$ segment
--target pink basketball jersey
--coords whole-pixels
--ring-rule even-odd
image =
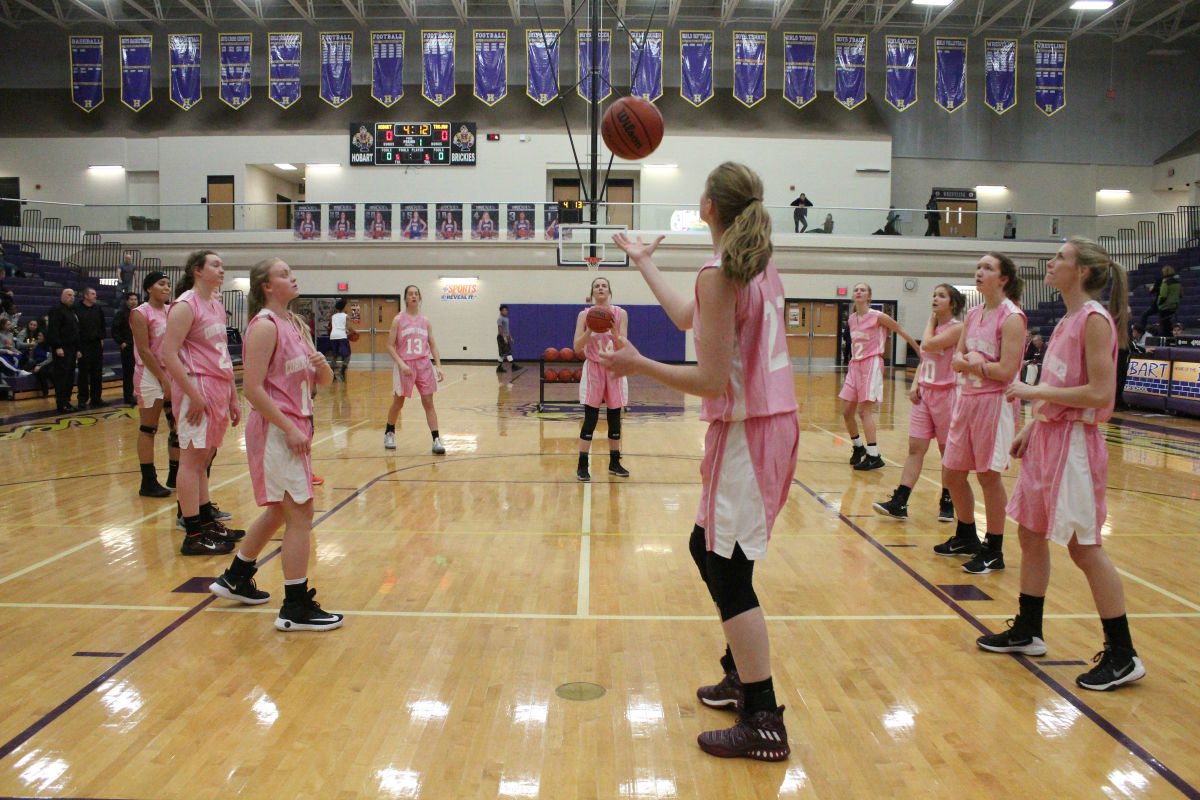
[[[917,383],[922,386],[938,388],[946,388],[954,386],[956,382],[956,376],[951,367],[952,358],[957,345],[953,345],[938,353],[928,352],[922,352],[917,374]],[[934,335],[940,334],[950,326],[958,323],[958,320],[952,319],[938,326],[934,331]]]
[[[415,317],[409,315],[405,312],[400,312],[395,344],[397,352],[403,361],[417,361],[430,358],[430,354],[428,342],[428,323],[426,318],[420,314]]]
[[[162,310],[155,309],[148,301],[132,309],[141,314],[146,323],[149,348],[161,367],[162,363],[161,355],[162,345],[166,329],[169,306],[164,306]],[[145,366],[138,348],[134,347],[135,365],[140,368]]]
[[[791,365],[784,330],[784,290],[772,261],[766,269],[737,291],[735,314],[735,336],[737,342],[729,382],[721,396],[701,399],[701,420],[708,422],[719,420],[735,422],[750,418],[793,412],[797,409]],[[704,333],[700,325],[698,292],[693,321],[693,336],[698,347]],[[703,267],[697,277],[706,269],[719,267],[720,260],[717,256]]]
[[[613,325],[610,331],[602,333],[592,332],[585,345],[584,352],[584,359],[596,362],[598,353],[614,351],[615,345],[614,332],[621,328],[621,321],[625,313],[621,307],[611,304],[608,309],[613,319]]]
[[[1061,319],[1053,331],[1043,359],[1040,384],[1055,387],[1072,387],[1087,384],[1088,377],[1084,343],[1086,322],[1094,314],[1102,315],[1110,326],[1110,358],[1116,363],[1118,345],[1115,325],[1108,311],[1098,301],[1090,300],[1080,310]],[[1031,411],[1035,419],[1048,422],[1080,421],[1090,424],[1106,421],[1112,417],[1115,396],[1102,408],[1082,408],[1065,406],[1046,401],[1037,400],[1032,403]]]
[[[878,323],[882,312],[875,309],[869,309],[866,315],[861,317],[854,310],[850,313],[848,321],[851,341],[851,361],[858,361],[882,356],[887,330]]]
[[[201,298],[193,288],[183,293],[171,307],[187,304],[193,311],[193,322],[180,350],[180,357],[189,374],[217,378],[232,382],[234,378],[232,361],[228,353],[225,310],[217,292],[208,301]]]
[[[315,371],[309,359],[311,348],[307,339],[291,319],[281,317],[264,307],[247,325],[247,335],[255,325],[274,323],[277,335],[277,341],[266,371],[264,386],[269,397],[284,414],[297,420],[304,420],[312,414],[311,391],[315,381]]]
[[[987,312],[983,303],[973,308],[967,314],[965,325],[965,344],[966,352],[979,352],[991,363],[999,362],[1002,340],[1002,327],[1005,321],[1014,314],[1020,316],[1023,328],[1027,326],[1024,312],[1011,299],[1005,298],[996,309]],[[1008,384],[976,375],[961,373],[958,379],[962,394],[967,395],[1003,392]]]

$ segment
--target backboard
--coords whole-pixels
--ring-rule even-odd
[[[600,258],[593,266],[628,267],[628,256],[612,241],[613,233],[627,231],[626,225],[615,224],[609,225],[579,223],[563,223],[558,226],[559,235],[557,252],[558,266],[568,266],[589,267],[588,258]]]

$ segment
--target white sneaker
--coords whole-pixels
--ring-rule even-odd
[[[395,432],[385,432],[384,439],[384,445],[385,449],[393,450],[396,449],[395,438]]]
[[[446,451],[443,443],[439,436],[433,439],[432,452],[437,455],[444,455]]]

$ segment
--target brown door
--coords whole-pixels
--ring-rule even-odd
[[[939,229],[941,236],[946,237],[975,238],[977,230],[977,203],[972,201],[946,200],[938,200],[938,206],[941,217]]]
[[[609,204],[606,208],[607,224],[614,225],[624,225],[629,229],[633,229],[634,211],[634,186],[632,180],[624,179],[612,179],[609,183],[606,195]]]
[[[278,194],[276,200],[277,204],[276,209],[276,227],[280,230],[292,230],[293,224],[292,199]]]
[[[794,361],[835,364],[837,355],[838,332],[838,304],[834,301],[791,299],[786,301],[785,331],[787,336],[789,355]]]
[[[209,175],[207,181],[208,215],[208,230],[234,230],[234,177],[230,175]]]
[[[372,326],[373,330],[372,343],[372,352],[377,363],[382,360],[385,364],[390,362],[387,346],[388,335],[392,321],[400,309],[398,300],[385,298],[374,298],[372,306]]]

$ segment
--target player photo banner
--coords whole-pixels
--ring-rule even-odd
[[[966,69],[968,42],[966,38],[950,37],[935,37],[935,103],[951,114],[967,103]]]
[[[1038,108],[1048,117],[1065,107],[1065,70],[1067,43],[1063,41],[1035,40],[1035,98]]]
[[[321,206],[317,203],[302,203],[293,205],[294,217],[294,238],[300,240],[321,240]]]
[[[152,35],[120,36],[119,41],[121,68],[121,102],[134,111],[140,111],[152,101],[151,68],[152,46]]]
[[[184,110],[188,110],[202,99],[201,77],[200,73],[202,34],[168,34],[170,72],[170,97],[172,102]]]
[[[547,240],[557,240],[559,237],[558,220],[558,207],[557,203],[544,203],[543,217],[544,223],[544,238]]]
[[[364,208],[364,230],[367,240],[384,241],[392,239],[392,205],[388,203],[365,203]]]
[[[919,47],[918,36],[892,36],[885,36],[886,71],[885,82],[885,101],[899,111],[904,111],[916,104],[918,98],[917,85],[917,70]]]
[[[540,105],[544,106],[558,97],[559,49],[560,30],[526,30],[527,56],[527,95]]]
[[[577,36],[578,48],[579,82],[576,87],[579,95],[585,99],[591,100],[592,86],[593,47],[592,30],[585,28],[579,28]],[[605,100],[611,95],[611,30],[598,30],[596,46],[600,55],[594,60],[599,69],[598,100]]]
[[[714,33],[710,31],[680,31],[681,83],[681,98],[698,108],[713,97],[713,73]]]
[[[371,33],[372,55],[372,97],[386,107],[391,107],[403,97],[404,91],[402,77],[405,35],[404,31],[379,31]]]
[[[401,211],[401,238],[411,241],[428,239],[428,203],[401,203],[400,207]]]
[[[662,77],[664,30],[647,30],[630,32],[630,72],[632,76],[630,95],[642,97],[652,102],[663,96],[663,81]]]
[[[507,214],[507,231],[509,240],[525,241],[532,240],[534,236],[535,214],[535,203],[509,203],[506,208]]]
[[[329,229],[331,240],[351,240],[355,238],[356,230],[356,205],[352,203],[330,203],[328,207]]]
[[[815,66],[817,43],[817,33],[790,33],[784,32],[785,65],[783,94],[786,101],[800,109],[814,100],[816,96],[815,83]]]
[[[268,33],[269,66],[269,95],[271,100],[283,108],[288,108],[301,97],[301,61],[302,35],[298,33]]]
[[[337,109],[352,97],[352,71],[353,33],[348,32],[319,33],[321,57],[321,79],[320,98]]]
[[[471,238],[475,240],[497,240],[499,236],[499,203],[473,203],[471,207]]]
[[[441,106],[455,96],[454,64],[455,30],[434,30],[422,32],[422,95],[434,105]]]
[[[239,109],[251,100],[251,55],[253,38],[252,34],[218,34],[219,63],[219,98],[234,109]]]
[[[436,203],[436,218],[435,222],[436,236],[437,240],[462,240],[463,203]]]
[[[734,65],[733,88],[734,97],[745,106],[752,107],[765,98],[765,69],[767,50],[767,34],[763,32],[735,32],[733,34],[733,61]]]
[[[985,104],[998,114],[1002,114],[1017,104],[1017,40],[1005,39],[985,39]]]
[[[89,113],[104,102],[103,78],[103,37],[71,36],[69,40],[72,101],[75,105]]]
[[[865,79],[866,75],[867,35],[836,34],[834,43],[835,51],[835,99],[847,109],[853,109],[866,100]]]
[[[504,99],[507,93],[507,30],[473,30],[474,68],[473,92],[476,97],[487,105],[492,106]]]

